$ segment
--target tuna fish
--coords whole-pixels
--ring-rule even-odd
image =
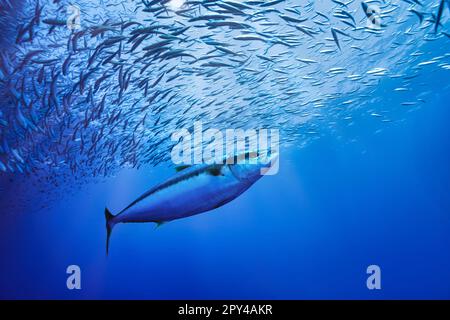
[[[183,168],[176,174],[164,182],[157,185],[146,192],[117,214],[113,215],[106,207],[105,212],[107,235],[106,250],[108,254],[110,235],[115,225],[122,223],[154,222],[158,225],[170,221],[187,217],[209,211],[222,206],[238,197],[262,177],[262,170],[267,169],[278,159],[278,155],[272,155],[269,162],[261,161],[252,153],[248,153],[243,161],[235,161],[230,165],[227,160],[222,164],[207,164],[195,165]]]

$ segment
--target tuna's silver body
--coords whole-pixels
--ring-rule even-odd
[[[203,165],[205,166],[187,168],[178,173],[167,181],[150,190],[125,209],[114,218],[114,223],[127,222],[164,222],[186,217],[214,209],[221,206],[234,199],[251,186],[260,176],[254,177],[257,179],[252,179],[240,178],[234,174],[232,165]]]
[[[267,168],[270,164],[250,163],[238,163],[236,164],[224,164],[198,165],[189,167],[179,172],[166,181],[149,190],[116,215],[112,215],[107,208],[105,212],[106,224],[108,234],[107,247],[110,234],[114,226],[119,223],[154,222],[159,224],[212,210],[230,202],[241,194],[262,177],[261,170]],[[274,161],[272,157],[271,164]]]

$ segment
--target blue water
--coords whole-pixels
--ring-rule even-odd
[[[288,113],[282,114],[274,125],[284,124],[289,130],[282,131],[281,139],[290,140],[280,150],[280,169],[277,175],[264,177],[236,200],[211,212],[167,223],[157,229],[153,223],[118,225],[112,233],[109,257],[105,253],[105,206],[115,214],[152,186],[171,176],[175,170],[166,163],[134,169],[123,168],[107,178],[72,179],[49,169],[58,185],[39,182],[32,175],[0,172],[0,298],[65,299],[413,299],[450,299],[450,132],[448,39],[443,37],[435,41],[425,41],[416,17],[409,16],[415,39],[391,51],[377,48],[384,38],[359,42],[363,49],[382,52],[361,61],[361,86],[352,96],[353,87],[341,80],[360,66],[347,59],[361,59],[349,50],[350,43],[342,41],[343,51],[331,56],[300,56],[320,60],[316,65],[326,74],[329,67],[343,66],[349,69],[340,77],[327,75],[322,86],[315,87],[305,83],[307,101],[329,94],[323,106],[305,107],[305,111],[320,112],[325,121],[312,124],[318,138],[303,141],[304,133],[295,138],[283,136],[302,129],[302,123]],[[81,290],[68,290],[66,269],[70,264],[81,267]],[[370,264],[381,267],[381,290],[368,290],[366,269]],[[368,80],[367,71],[377,67],[387,67],[389,76]],[[250,120],[271,120],[278,107],[274,102],[267,113],[260,112]],[[406,84],[394,74],[409,75],[418,70],[420,75]],[[295,90],[300,80],[296,75],[304,71],[300,68],[289,78]],[[206,88],[191,86],[188,78],[189,90],[202,97]],[[438,57],[438,63],[417,68],[417,63]],[[345,110],[339,102],[355,98],[356,104]],[[410,58],[417,47],[424,55],[416,60]],[[273,94],[287,89],[282,81]],[[405,52],[389,65],[395,52]],[[408,87],[407,93],[393,90],[404,85]],[[166,112],[165,117],[176,119],[179,115]],[[393,34],[397,35],[397,24],[390,24]],[[399,24],[398,35],[409,27]],[[118,141],[125,132],[119,130],[115,132]],[[54,161],[72,160],[70,154]],[[342,95],[334,103],[333,98],[336,91]],[[289,102],[281,102],[283,109],[289,109]],[[226,88],[224,96],[234,90]],[[279,76],[273,71],[269,78]]]
[[[49,298],[82,299],[90,298],[159,299],[272,298],[276,299],[345,298],[391,299],[410,298],[450,298],[450,166],[449,92],[441,90],[436,81],[435,94],[418,110],[406,113],[405,120],[381,126],[370,121],[360,121],[357,126],[343,128],[342,134],[360,137],[352,142],[345,137],[338,140],[334,134],[326,135],[303,148],[292,148],[280,154],[280,174],[263,178],[245,194],[229,204],[212,212],[173,222],[156,229],[153,224],[118,225],[112,237],[110,257],[105,256],[105,234],[103,210],[106,204],[114,212],[127,204],[148,187],[170,175],[171,169],[162,167],[126,170],[106,182],[88,185],[47,209],[34,213],[32,209],[18,214],[2,214],[0,226],[0,298]],[[71,264],[79,265],[82,271],[82,289],[69,291],[66,287],[66,267]],[[380,265],[382,273],[382,290],[366,289],[366,267],[372,264]],[[2,203],[15,200],[2,196]]]

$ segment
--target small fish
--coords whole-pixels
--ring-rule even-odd
[[[409,9],[409,11],[414,13],[418,18],[420,22],[421,23],[422,23],[424,18],[424,14],[418,11],[413,9]]]
[[[67,22],[65,20],[51,19],[44,19],[42,22],[49,25],[54,26],[66,26]]]
[[[340,50],[341,50],[340,43],[339,45],[339,40],[337,35],[340,34],[347,37],[351,37],[350,35],[340,30],[335,28],[331,28],[333,38],[336,44],[339,49]]]
[[[333,28],[331,29],[333,38],[336,44],[339,49],[340,50],[341,50],[340,43],[339,45],[339,40],[337,34],[336,29]]]
[[[288,22],[297,23],[302,23],[308,20],[308,19],[305,18],[301,19],[295,18],[290,16],[284,15],[280,15],[280,17],[284,20]]]
[[[441,0],[438,10],[438,12],[436,18],[434,30],[435,32],[436,33],[440,24],[440,22],[443,12],[446,0]]]

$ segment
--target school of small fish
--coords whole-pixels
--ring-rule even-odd
[[[378,83],[384,79],[401,79],[403,84],[394,91],[408,93],[410,80],[431,68],[450,70],[450,52],[434,56],[420,49],[425,43],[435,42],[446,50],[449,44],[450,30],[445,28],[450,16],[450,0],[399,0],[369,1],[347,0],[144,0],[140,1],[104,0],[0,0],[0,104],[0,172],[17,173],[32,173],[44,169],[99,176],[106,176],[123,167],[139,167],[144,164],[155,165],[168,161],[173,143],[171,133],[180,128],[192,128],[194,121],[202,121],[204,128],[279,128],[283,144],[301,144],[320,132],[320,126],[331,126],[337,118],[351,118],[351,111],[371,96]],[[80,7],[80,28],[74,29],[67,26],[69,4]],[[388,121],[385,115],[372,109],[370,115]],[[401,104],[407,106],[421,102],[411,98]]]

